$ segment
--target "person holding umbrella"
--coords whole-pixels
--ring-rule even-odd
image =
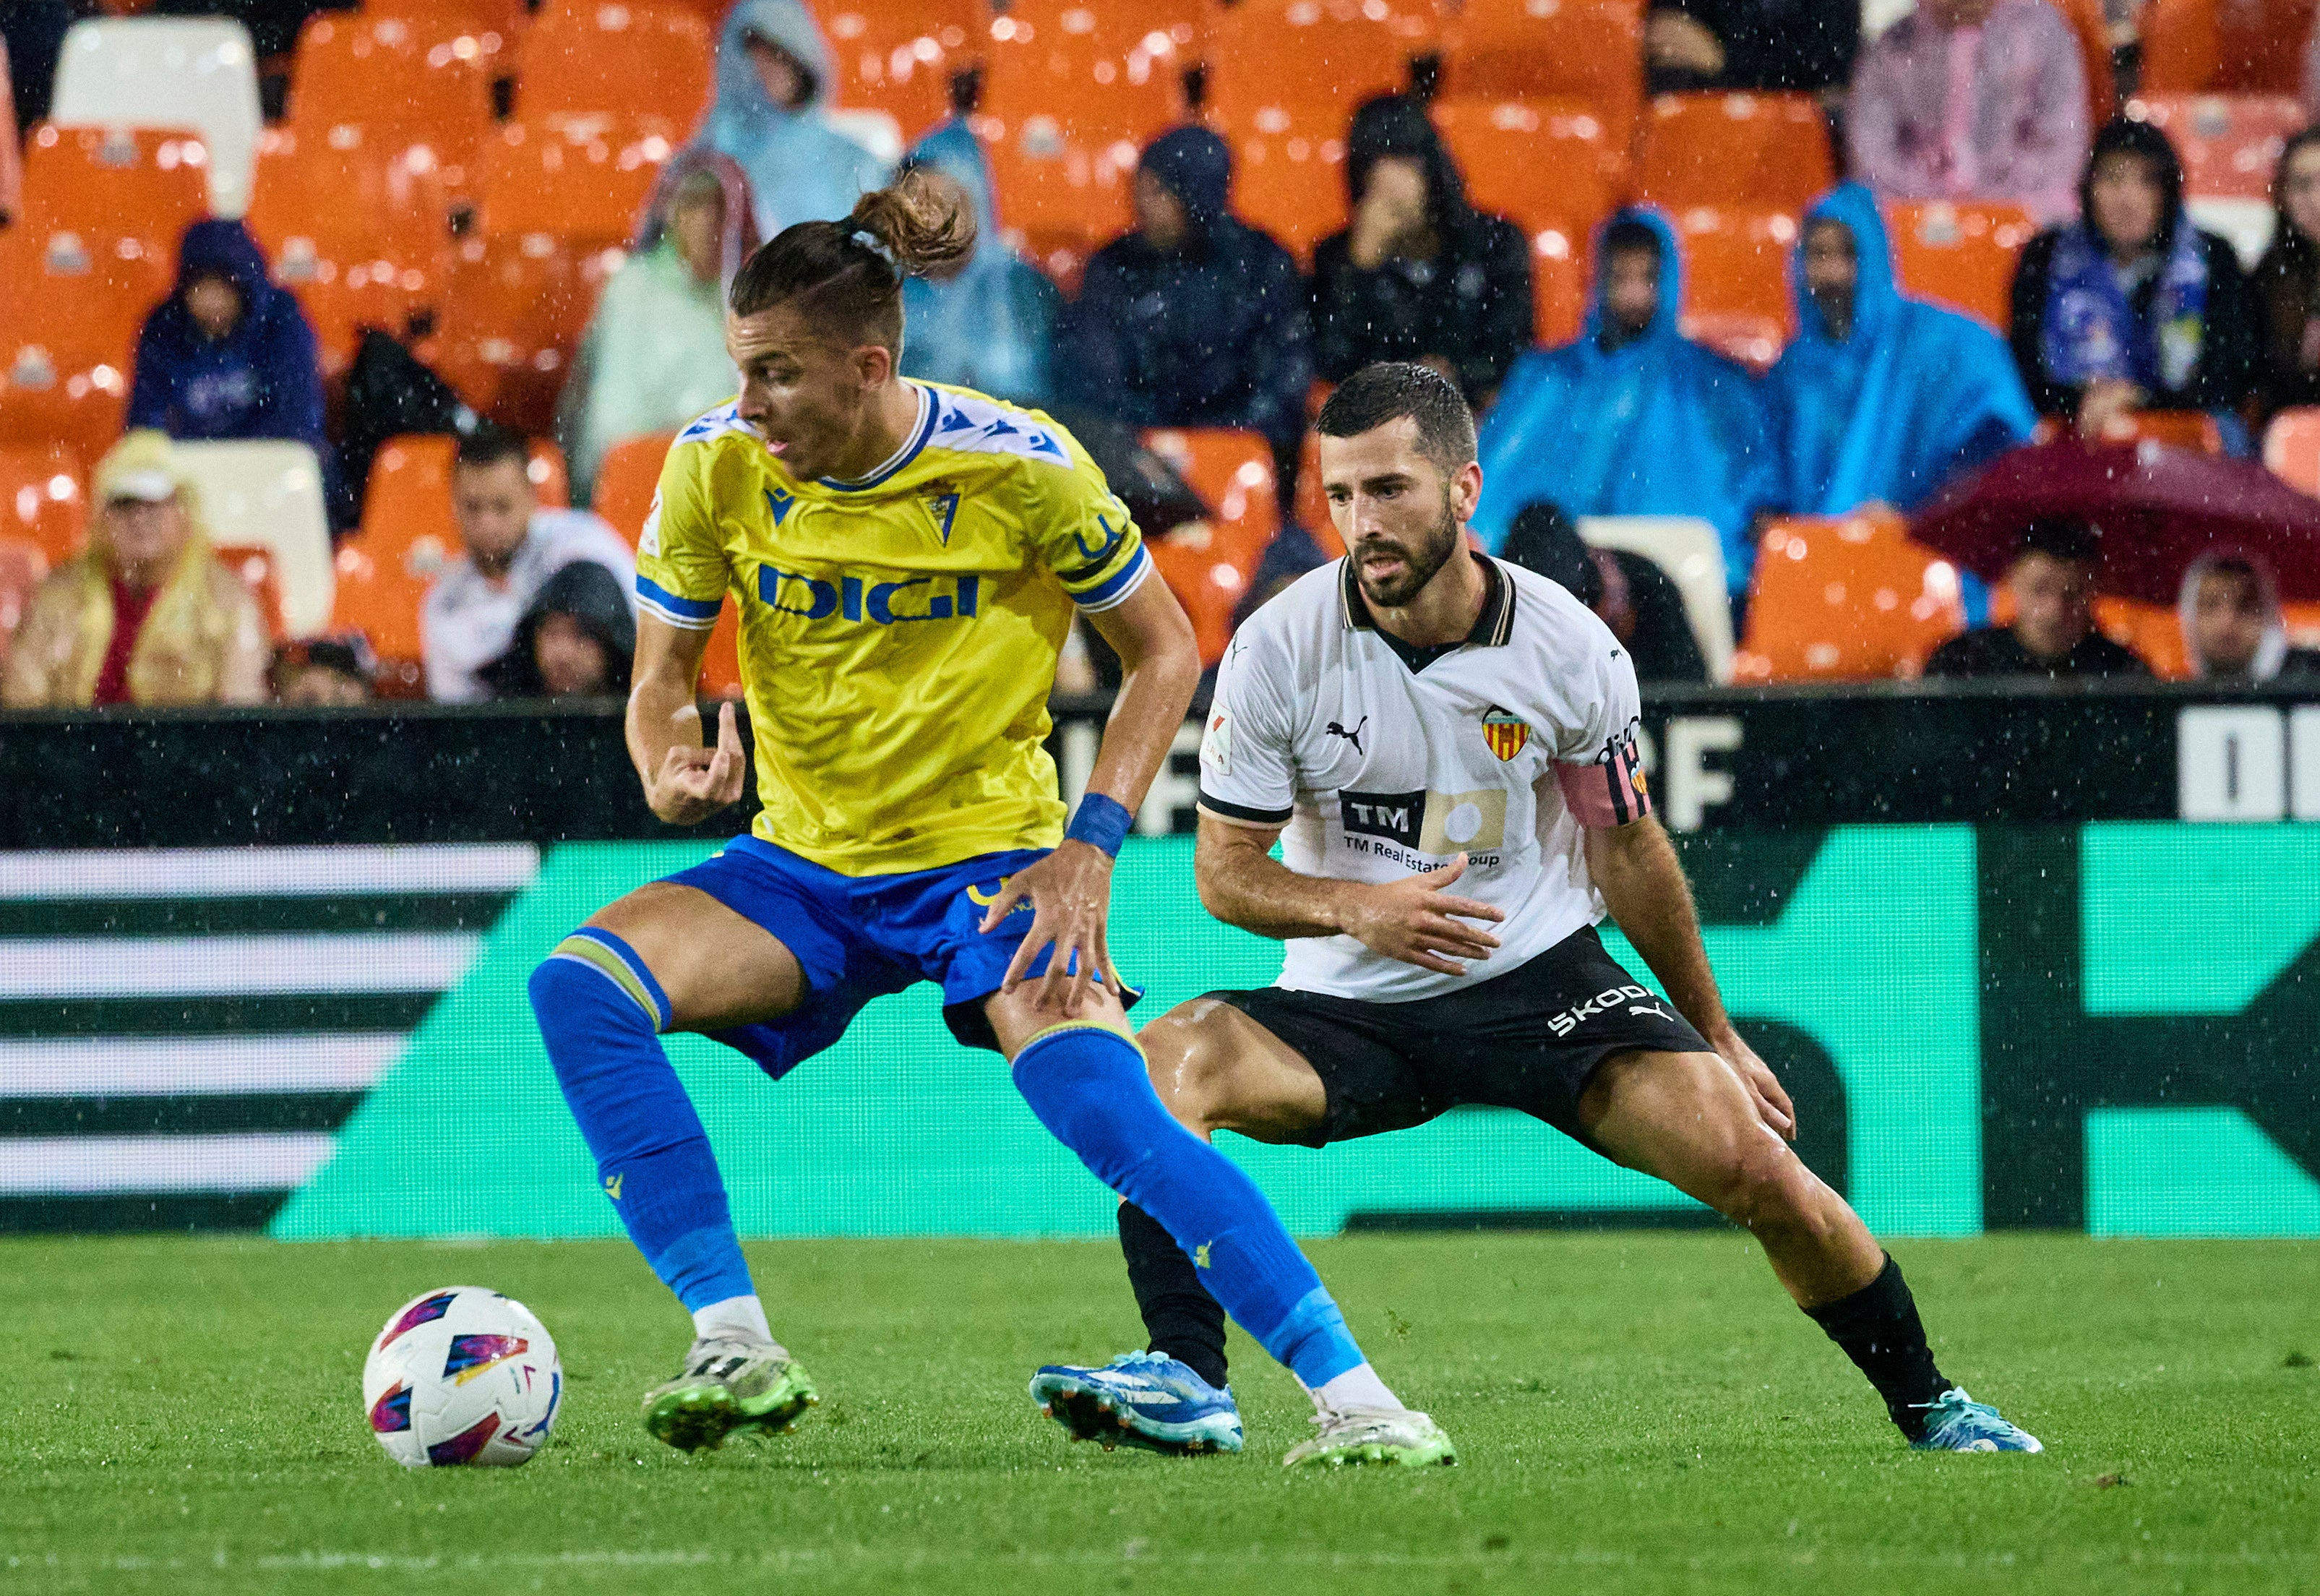
[[[1948,640],[1935,650],[1924,667],[1927,677],[2148,676],[2147,666],[2129,649],[2104,637],[2095,629],[2091,607],[2099,530],[2083,520],[2053,516],[2031,521],[2005,578],[2016,602],[2016,615],[2010,625],[1977,627]]]

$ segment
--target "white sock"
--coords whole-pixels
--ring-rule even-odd
[[[693,1313],[697,1337],[703,1339],[723,1338],[756,1344],[774,1344],[764,1307],[757,1294],[748,1294],[726,1299],[702,1307]]]
[[[1365,1362],[1326,1382],[1320,1388],[1308,1388],[1318,1410],[1325,1416],[1356,1410],[1381,1411],[1401,1411],[1404,1405],[1383,1383],[1371,1365]]]

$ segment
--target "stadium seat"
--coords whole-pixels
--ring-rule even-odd
[[[1645,74],[1642,60],[1643,5],[1639,0],[1466,0],[1444,32],[1444,93],[1462,97],[1575,99],[1591,104],[1605,122],[1613,146],[1622,150],[1630,148],[1640,111]]]
[[[2135,411],[2113,417],[2104,429],[2099,440],[2107,444],[2122,445],[2146,442],[2213,455],[2224,453],[2224,439],[2215,418],[2200,411]],[[2044,443],[2062,435],[2065,428],[2054,417],[2042,418],[2034,434],[2034,440]]]
[[[2110,24],[2103,0],[2051,0],[2070,24],[2078,41],[2087,87],[2089,127],[2098,127],[2111,118],[2117,101],[2111,50]]]
[[[34,592],[52,567],[41,546],[29,540],[0,535],[0,665],[5,663],[12,641]]]
[[[25,227],[0,231],[0,279],[10,290],[0,294],[0,441],[66,445],[83,459],[98,458],[119,437],[126,404],[131,358],[140,320],[168,290],[169,262],[144,258],[107,260],[94,257],[69,234],[42,240]]]
[[[1885,208],[1897,280],[1905,294],[1938,302],[1972,315],[2001,332],[2010,326],[2012,283],[2019,254],[2038,228],[2026,211],[2012,204],[1935,201],[1892,204]]]
[[[1858,514],[1841,518],[1789,518],[1772,522],[1761,541],[1753,583],[1745,642],[1734,657],[1735,682],[1863,679],[1917,676],[1933,648],[1963,629],[1965,621],[1958,569],[1940,555],[1910,540],[1899,516]]]
[[[1434,48],[1440,23],[1431,5],[1405,0],[1245,0],[1218,15],[1210,47],[1206,115],[1234,148],[1234,209],[1246,221],[1266,230],[1302,258],[1321,239],[1345,226],[1346,213],[1343,166],[1345,130],[1357,105],[1376,95],[1409,87],[1409,59]]]
[[[1153,429],[1143,433],[1143,444],[1169,462],[1214,512],[1207,523],[1211,531],[1210,553],[1234,566],[1246,584],[1281,526],[1272,448],[1260,433],[1244,430],[1222,428]]]
[[[210,213],[207,150],[197,134],[186,129],[64,126],[50,122],[34,128],[24,147],[23,226],[47,236],[74,233],[93,254],[110,258],[142,255],[155,259],[173,277],[177,247],[187,225]]]
[[[1535,339],[1549,348],[1574,340],[1582,331],[1591,286],[1588,258],[1589,236],[1558,225],[1539,231],[1531,239],[1531,267],[1534,293]]]
[[[1835,184],[1826,120],[1817,99],[1811,95],[1719,93],[1658,95],[1646,110],[1635,184],[1641,198],[1671,211],[1693,206],[1751,206],[1800,214]]]
[[[1786,212],[1698,207],[1672,214],[1686,264],[1683,327],[1686,333],[1759,370],[1768,367],[1796,331],[1795,309],[1788,279],[1788,259],[1798,235],[1797,219]]]
[[[2305,494],[2320,497],[2320,407],[2297,407],[2279,412],[2267,428],[2262,440],[2263,464],[2276,476]]]
[[[2320,602],[2286,602],[2281,605],[2283,621],[2292,646],[2320,648]]]
[[[2127,115],[2162,129],[2183,159],[2187,196],[2270,200],[2272,177],[2285,141],[2306,125],[2304,113],[2296,100],[2283,95],[2140,93],[2127,104]]]
[[[261,126],[257,77],[247,31],[236,21],[168,18],[92,19],[76,23],[65,38],[49,115],[57,124],[197,130],[207,150],[212,210],[219,215],[239,217],[246,208],[257,141]]]
[[[598,466],[592,508],[635,548],[651,504],[668,451],[675,440],[675,433],[657,433],[620,440],[607,449]]]
[[[2216,0],[2145,0],[2136,16],[2136,31],[2141,51],[2138,92],[2144,94],[2192,94],[2216,91],[2225,87],[2221,81],[2222,44]],[[2290,46],[2300,61],[2303,41],[2299,38]],[[2280,92],[2293,93],[2297,86],[2293,77]],[[2258,11],[2265,7],[2234,5],[2233,10]]]
[[[2217,72],[2210,86],[2222,92],[2297,95],[2302,88],[2305,45],[2315,28],[2315,0],[2261,0],[2258,3],[2216,5]],[[2148,31],[2150,12],[2146,10],[2143,25]]]
[[[603,119],[620,129],[651,131],[681,141],[692,132],[710,104],[713,85],[715,32],[690,10],[607,0],[602,5],[543,12],[526,37],[515,109],[525,121],[575,118]]]
[[[518,120],[503,125],[485,150],[477,230],[485,238],[551,238],[601,246],[625,244],[632,236],[661,168],[677,146],[668,137],[648,131],[633,136],[575,122],[537,126]]]
[[[277,642],[298,634],[290,625],[279,579],[279,561],[274,549],[258,544],[220,543],[214,546],[213,553],[222,565],[241,580],[258,603],[271,639]]]
[[[991,162],[1002,227],[1042,264],[1058,249],[1083,254],[1132,225],[1130,186],[1140,146],[1188,116],[1183,77],[1197,32],[1192,16],[1168,23],[1164,14],[1092,11],[1078,0],[1024,0],[991,23],[980,107],[972,122]]]
[[[1578,518],[1575,530],[1590,548],[1626,551],[1650,558],[1674,582],[1681,594],[1686,615],[1705,658],[1711,680],[1720,684],[1732,680],[1734,648],[1727,573],[1720,536],[1708,521],[1691,517],[1614,516]]]
[[[493,118],[492,84],[505,42],[497,32],[450,9],[410,13],[397,5],[354,14],[320,14],[304,23],[295,52],[288,121],[292,128],[318,139],[342,123],[365,128],[377,142],[391,130],[409,141],[430,143],[449,164],[463,163],[488,131]]]
[[[1155,567],[1191,619],[1204,669],[1219,662],[1231,636],[1233,614],[1247,587],[1247,578],[1236,563],[1216,550],[1211,523],[1195,521],[1146,543]]]
[[[986,47],[991,17],[983,0],[818,0],[812,7],[829,42],[835,68],[834,98],[840,107],[884,112],[893,118],[906,140],[914,140],[950,113],[952,76],[977,63]]]
[[[1478,208],[1505,215],[1531,234],[1559,226],[1585,238],[1615,209],[1626,192],[1629,167],[1625,145],[1614,141],[1609,124],[1589,104],[1575,101],[1442,99],[1430,105],[1431,117],[1464,176],[1469,197]]]
[[[2098,630],[2136,654],[2158,676],[2180,681],[2191,676],[2188,650],[2175,607],[2104,594],[2094,598],[2092,611]]]
[[[405,145],[392,134],[376,142],[372,128],[344,122],[318,137],[284,129],[268,131],[261,139],[247,225],[267,256],[273,277],[297,296],[318,337],[328,375],[344,371],[367,325],[403,334],[417,313],[441,305],[449,263],[449,200],[442,168],[420,147]]]
[[[82,465],[71,450],[54,443],[42,445],[0,445],[0,536],[37,547],[48,566],[58,566],[77,554],[85,541],[89,513]]]
[[[1292,507],[1294,518],[1329,558],[1340,558],[1346,552],[1342,540],[1334,524],[1320,478],[1318,432],[1309,426],[1302,438]]]
[[[331,544],[320,462],[305,444],[277,440],[227,441],[181,441],[176,448],[180,467],[198,491],[204,517],[217,546],[247,546],[266,550],[280,589],[282,618],[288,636],[307,637],[326,630],[332,612],[333,579]]]

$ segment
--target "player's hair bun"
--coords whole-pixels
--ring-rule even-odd
[[[924,168],[910,168],[885,187],[863,195],[847,219],[847,225],[885,252],[902,276],[925,275],[965,261],[975,248],[976,220],[955,184],[935,181]]]

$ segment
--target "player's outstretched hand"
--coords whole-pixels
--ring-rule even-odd
[[[695,824],[740,799],[747,774],[734,705],[729,700],[721,709],[716,743],[711,747],[679,740],[669,748],[648,800],[655,816],[670,824],[684,826]]]
[[[1021,984],[1040,952],[1052,945],[1054,950],[1041,981],[1039,1002],[1042,1008],[1059,1008],[1068,1019],[1079,1016],[1092,981],[1109,985],[1110,967],[1106,934],[1113,862],[1110,856],[1089,843],[1067,839],[1047,856],[1007,878],[979,926],[983,932],[993,931],[1019,904],[1029,902],[1035,915],[1006,971],[1001,990],[1010,993]]]
[[[1503,921],[1502,911],[1477,900],[1455,896],[1443,890],[1464,874],[1469,857],[1463,852],[1442,866],[1389,883],[1366,885],[1350,895],[1352,909],[1344,929],[1376,953],[1429,970],[1455,975],[1465,975],[1465,966],[1455,960],[1483,958],[1500,945],[1497,938],[1466,920]]]
[[[1715,1045],[1717,1052],[1735,1071],[1754,1099],[1761,1119],[1781,1137],[1793,1143],[1797,1135],[1794,1103],[1772,1070],[1735,1031],[1728,1031]]]

